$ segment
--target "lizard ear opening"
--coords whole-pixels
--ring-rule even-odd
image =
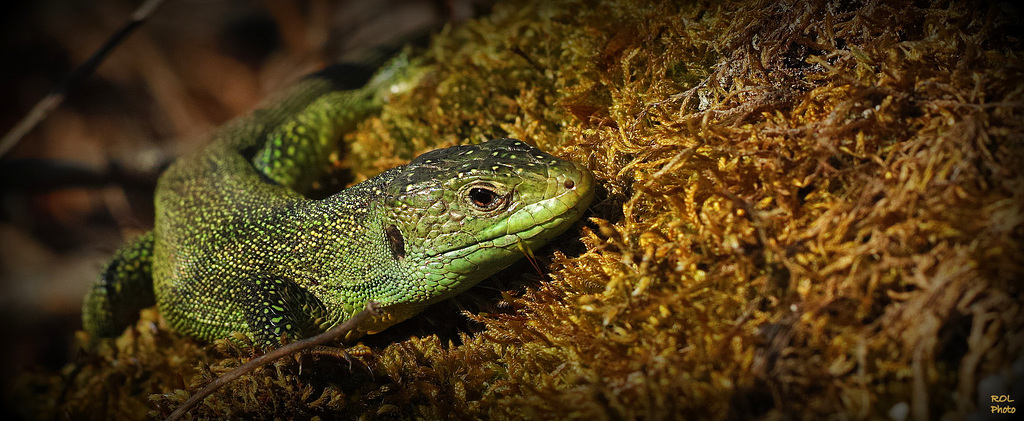
[[[389,225],[385,230],[385,236],[391,252],[393,256],[396,260],[400,260],[404,258],[406,254],[404,241],[404,237],[398,228],[394,225]]]

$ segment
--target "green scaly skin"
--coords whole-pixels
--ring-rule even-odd
[[[387,96],[412,86],[417,78],[415,67],[400,59],[386,66],[362,88],[339,88],[318,75],[306,79],[271,105],[225,125],[205,150],[178,160],[164,173],[157,184],[155,229],[119,251],[87,296],[83,308],[83,325],[94,337],[118,335],[142,309],[156,303],[168,324],[181,333],[205,340],[227,337],[233,332],[244,332],[266,347],[279,345],[282,337],[293,339],[317,334],[353,316],[369,299],[380,303],[384,313],[362,326],[348,338],[380,331],[414,315],[429,305],[452,297],[523,257],[523,250],[538,248],[576,222],[593,198],[594,178],[583,166],[554,157],[515,139],[499,139],[472,146],[459,146],[425,153],[412,161],[319,201],[301,194],[310,183],[323,175],[341,135],[385,103]]]

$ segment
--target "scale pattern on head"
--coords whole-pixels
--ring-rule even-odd
[[[475,145],[459,146],[428,152],[418,157],[400,171],[390,183],[381,204],[385,240],[389,245],[392,255],[415,282],[401,302],[435,302],[459,293],[522,257],[526,248],[537,248],[564,231],[579,218],[592,199],[594,180],[589,171],[575,163],[557,158],[521,141],[513,139],[498,139]]]

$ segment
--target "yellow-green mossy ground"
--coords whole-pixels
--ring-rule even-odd
[[[491,310],[450,313],[473,320],[462,333],[439,338],[427,329],[389,340],[371,338],[349,350],[351,361],[324,353],[283,360],[236,381],[191,412],[195,417],[422,419],[794,419],[961,418],[989,408],[978,400],[979,381],[990,378],[1012,383],[1011,367],[1024,353],[1021,291],[1024,232],[1024,81],[1020,11],[1005,3],[937,2],[748,2],[549,1],[499,3],[489,15],[439,34],[424,53],[435,70],[410,95],[402,96],[348,137],[348,164],[360,180],[432,148],[505,136],[520,138],[593,169],[601,187],[590,214],[551,246],[535,251],[543,278],[521,263],[470,292],[470,297],[492,292]],[[207,346],[167,331],[152,310],[132,330],[75,360],[61,372],[24,378],[21,390],[28,413],[72,419],[163,416],[216,375],[253,356],[251,348],[226,341]]]

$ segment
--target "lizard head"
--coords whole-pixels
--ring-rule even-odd
[[[517,139],[496,139],[476,145],[458,146],[432,151],[419,156],[401,170],[388,187],[383,218],[385,240],[398,264],[413,282],[398,303],[413,303],[422,306],[456,295],[509,265],[563,232],[579,219],[593,198],[595,181],[591,172],[578,164],[552,156]]]

